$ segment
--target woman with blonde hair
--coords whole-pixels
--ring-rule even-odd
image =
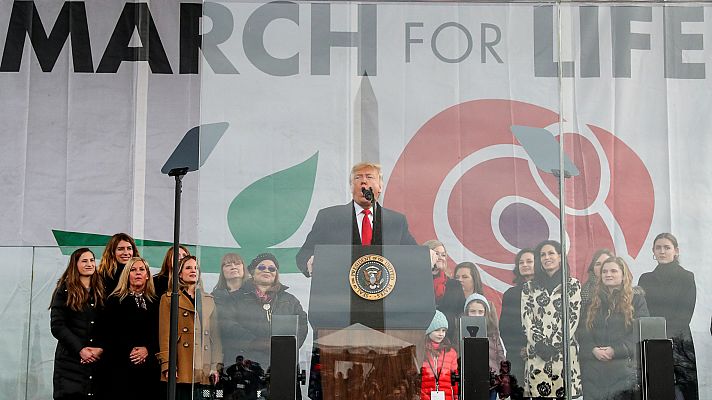
[[[100,310],[103,305],[103,288],[102,281],[96,272],[96,264],[93,252],[87,248],[81,248],[72,252],[66,269],[60,278],[53,293],[50,306],[51,322],[51,333],[58,340],[54,360],[53,399],[81,399],[96,398],[101,391],[102,387],[98,374],[101,370],[99,363],[103,355],[104,339],[102,332]]]
[[[103,280],[103,285],[106,295],[111,294],[117,286],[119,277],[124,268],[125,264],[133,257],[140,257],[139,251],[133,238],[129,235],[125,233],[117,233],[111,237],[104,250],[98,268],[99,275]]]
[[[591,298],[591,303],[583,318],[584,328],[579,330],[580,358],[582,360],[584,397],[588,400],[633,400],[637,381],[635,320],[649,315],[643,290],[632,286],[632,274],[622,257],[610,257],[603,262]]]
[[[166,252],[164,256],[160,271],[155,275],[153,277],[153,281],[156,294],[159,299],[163,294],[172,290],[168,285],[170,274],[173,268],[173,247],[170,247]],[[192,255],[189,250],[185,245],[179,245],[179,262],[186,256]]]
[[[119,278],[117,287],[107,299],[106,312],[107,327],[113,338],[107,343],[106,350],[107,375],[111,377],[111,381],[106,383],[110,386],[106,396],[111,399],[138,399],[151,400],[157,398],[158,394],[159,371],[158,362],[155,355],[158,351],[158,300],[153,286],[148,263],[144,258],[134,257],[128,261]]]
[[[181,260],[177,277],[170,277],[179,280],[178,330],[179,334],[175,345],[177,349],[177,375],[176,398],[180,400],[192,398],[192,387],[199,389],[201,385],[209,385],[212,378],[213,383],[218,381],[218,370],[222,369],[223,356],[214,300],[212,295],[203,292],[200,281],[200,269],[195,256],[186,256]],[[160,363],[161,378],[164,382],[168,380],[169,344],[171,293],[167,292],[161,297],[159,313],[159,345],[160,351],[157,355]]]

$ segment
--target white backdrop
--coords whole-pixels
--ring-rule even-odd
[[[0,69],[1,129],[5,152],[0,160],[0,180],[4,188],[0,242],[4,246],[56,246],[54,231],[106,235],[125,230],[137,238],[167,242],[172,239],[173,181],[160,174],[160,168],[187,130],[201,123],[230,122],[230,127],[199,171],[185,177],[182,238],[188,243],[204,246],[206,256],[233,248],[247,256],[266,247],[280,250],[286,266],[303,241],[319,208],[349,201],[348,169],[360,159],[376,160],[383,164],[386,182],[383,204],[406,213],[418,242],[436,237],[446,242],[452,262],[478,261],[492,296],[509,286],[508,271],[516,249],[546,236],[558,237],[558,209],[552,177],[536,173],[508,128],[515,124],[542,127],[557,135],[563,131],[566,151],[584,175],[567,183],[567,224],[575,275],[582,277],[589,256],[598,247],[612,247],[629,260],[635,277],[653,268],[652,239],[658,232],[671,231],[680,239],[682,265],[696,273],[698,303],[692,320],[702,397],[710,397],[706,368],[711,355],[709,278],[703,267],[708,257],[711,188],[710,141],[711,66],[712,7],[695,5],[574,5],[415,3],[206,3],[202,10],[210,18],[190,19],[197,5],[160,0],[140,6],[108,1],[35,3],[44,36],[31,41],[23,34],[32,3],[0,0],[0,43],[4,44]],[[27,342],[16,341],[36,325],[23,324],[9,344],[18,353],[2,358],[9,368],[26,369]],[[14,291],[2,294],[3,321],[30,321],[29,308],[15,307]],[[309,283],[296,274],[287,277],[295,293],[307,305]],[[14,285],[22,288],[34,264],[14,255],[22,266]],[[190,38],[204,33],[203,52],[195,51]],[[33,296],[39,310],[47,307],[49,293]],[[52,348],[49,335],[37,339]],[[63,259],[56,253],[50,257],[61,266]],[[51,351],[37,357],[51,360]]]

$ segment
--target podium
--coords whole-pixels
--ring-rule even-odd
[[[315,333],[315,346],[319,351],[321,386],[324,399],[346,399],[363,392],[368,398],[391,398],[414,399],[419,397],[420,362],[423,358],[425,341],[424,334],[435,312],[435,305],[429,251],[425,246],[358,246],[336,245],[332,246],[316,246],[309,307],[309,320]]]

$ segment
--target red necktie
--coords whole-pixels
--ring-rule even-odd
[[[370,245],[372,237],[372,226],[368,215],[372,212],[368,209],[364,209],[362,212],[364,215],[362,222],[362,231],[361,233],[362,245]]]

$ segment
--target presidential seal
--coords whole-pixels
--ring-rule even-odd
[[[349,274],[349,280],[352,290],[359,296],[367,300],[379,300],[384,298],[390,294],[394,287],[396,282],[396,272],[394,267],[389,260],[382,256],[372,254],[363,256],[358,259],[352,264]]]

